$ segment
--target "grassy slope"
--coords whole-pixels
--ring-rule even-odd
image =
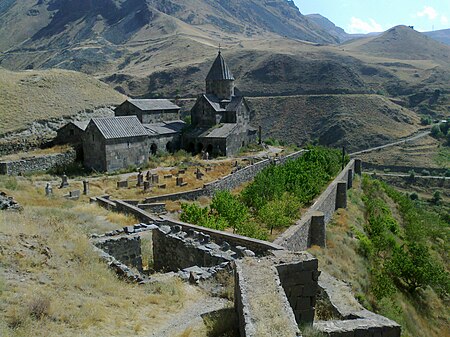
[[[72,115],[84,109],[91,109],[99,106],[117,104],[124,100],[124,96],[115,91],[105,84],[84,74],[70,71],[60,70],[33,71],[13,72],[0,68],[0,134],[23,128],[35,120]]]
[[[443,146],[443,143],[430,136],[428,136],[415,141],[384,149],[380,151],[363,154],[359,156],[363,161],[377,164],[386,165],[411,166],[434,168],[450,168],[450,160],[449,147]]]
[[[25,208],[21,213],[0,211],[0,335],[5,337],[28,336],[126,336],[149,335],[168,320],[176,320],[176,315],[182,308],[200,300],[205,296],[201,291],[177,280],[169,280],[150,285],[140,286],[121,281],[98,257],[89,243],[87,233],[100,233],[135,223],[135,219],[106,211],[94,205],[87,204],[87,199],[82,199],[83,203],[67,201],[61,197],[63,192],[55,189],[56,197],[48,199],[43,196],[43,189],[31,178],[16,178],[2,176],[0,180],[0,190],[16,198]],[[206,336],[204,331],[196,336]]]
[[[262,125],[264,137],[272,137],[301,145],[305,142],[315,139],[323,144],[346,145],[349,150],[368,148],[375,145],[387,143],[391,140],[409,135],[417,130],[417,117],[413,112],[394,104],[384,97],[376,95],[316,95],[312,96],[298,96],[250,98],[251,106],[257,111],[254,126]]]
[[[432,337],[445,336],[450,333],[450,318],[446,309],[448,303],[438,297],[430,287],[420,291],[416,297],[404,292],[398,291],[391,297],[377,301],[370,291],[371,284],[368,260],[359,253],[359,242],[351,228],[352,226],[358,230],[363,231],[366,224],[365,214],[366,210],[362,198],[364,194],[360,186],[360,178],[355,181],[353,189],[349,191],[349,202],[347,210],[339,210],[332,221],[327,227],[327,248],[323,249],[314,245],[310,250],[319,260],[319,268],[328,272],[339,279],[345,280],[350,284],[356,296],[364,306],[390,318],[395,320],[402,325],[403,336],[407,337],[426,336]],[[402,225],[404,223],[395,203],[388,197],[384,196],[396,220]],[[440,262],[444,257],[439,257]]]

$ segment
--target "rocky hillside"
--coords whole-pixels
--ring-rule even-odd
[[[406,108],[434,118],[448,116],[450,103],[450,47],[435,41],[405,26],[398,26],[378,36],[367,37],[337,45],[336,41],[344,37],[342,31],[324,18],[303,16],[290,0],[187,0],[182,2],[171,0],[38,0],[5,0],[0,5],[0,66],[13,70],[60,68],[87,73],[99,78],[121,93],[133,97],[192,98],[204,90],[204,79],[221,43],[224,56],[237,80],[236,84],[247,97],[279,97],[285,107],[282,111],[277,105],[258,106],[270,117],[283,112],[282,120],[289,120],[287,127],[297,124],[306,124],[309,131],[313,129],[309,115],[299,115],[300,105],[293,104],[290,97],[302,95],[360,95],[358,106],[371,111],[373,100],[370,95],[377,94],[390,98],[389,110],[394,112]],[[361,128],[354,131],[362,133],[375,132],[366,138],[378,144],[395,136],[389,133],[390,120],[381,117],[373,123],[388,123],[381,128]],[[359,120],[352,99],[343,99],[340,104],[341,111],[348,110]],[[335,138],[324,136],[327,144],[346,142],[339,137],[340,132],[330,132]],[[325,116],[335,109],[319,102],[316,108]],[[274,135],[287,138],[292,134],[292,143],[302,140],[294,131]],[[332,125],[326,124],[319,134],[309,134],[305,139],[320,138]],[[75,99],[78,108],[83,105],[83,100]],[[373,109],[383,106],[378,99]],[[413,131],[409,125],[403,130]],[[49,110],[43,109],[42,117]]]
[[[4,136],[8,132],[20,130],[26,127],[34,121],[72,115],[82,110],[86,110],[101,106],[121,103],[125,97],[112,89],[107,85],[95,79],[84,74],[71,71],[61,70],[31,71],[13,72],[0,68],[0,135]]]

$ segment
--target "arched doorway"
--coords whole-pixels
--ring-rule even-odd
[[[201,153],[204,147],[202,143],[198,143],[197,146],[196,153]]]
[[[211,157],[213,156],[213,145],[211,144],[209,144],[206,149],[206,152],[208,152],[210,158]]]
[[[194,154],[195,150],[195,144],[192,142],[190,142],[188,146],[188,152],[192,154]]]
[[[150,148],[150,152],[152,155],[156,155],[157,153],[157,149],[158,151],[157,145],[154,143],[153,143]]]
[[[166,145],[166,150],[167,152],[172,153],[174,152],[173,144],[170,140]]]

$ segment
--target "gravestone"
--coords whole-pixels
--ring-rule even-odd
[[[83,182],[83,193],[84,195],[88,195],[89,193],[89,181],[85,180]]]
[[[164,175],[164,179],[169,179],[173,177],[173,175],[171,174],[166,174],[168,175]]]
[[[47,183],[45,189],[46,196],[49,196],[53,194],[53,190],[51,184],[49,183]]]
[[[60,178],[62,179],[61,184],[59,188],[61,188],[59,189],[67,187],[69,186],[68,179],[67,175],[63,174],[64,175]]]
[[[146,191],[150,190],[150,186],[151,186],[149,181],[144,181],[144,191]]]
[[[73,190],[75,191],[70,191],[69,193],[69,197],[72,198],[79,198],[81,194],[81,191],[79,190]]]
[[[177,177],[176,180],[176,186],[181,186],[182,183],[183,185],[183,178],[181,177]]]
[[[153,174],[151,177],[152,184],[158,184],[159,182],[159,176],[157,174]]]
[[[149,181],[150,181],[151,177],[150,171],[147,171],[146,176],[146,180]]]
[[[117,187],[118,189],[123,188],[128,188],[128,181],[126,180],[122,181],[118,181],[117,183]]]
[[[139,187],[143,185],[144,177],[142,173],[143,172],[139,172],[137,178],[137,186]]]

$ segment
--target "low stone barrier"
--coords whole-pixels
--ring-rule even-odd
[[[156,216],[148,213],[144,210],[136,206],[127,203],[121,200],[110,200],[104,197],[95,197],[101,206],[102,206],[115,211],[133,215],[140,221],[147,223],[151,223],[159,225],[164,225],[172,227],[179,226],[183,231],[187,232],[192,230],[194,231],[201,232],[210,236],[211,240],[219,244],[229,244],[229,245],[242,247],[250,250],[254,252],[258,255],[265,255],[271,250],[283,250],[284,248],[279,245],[266,241],[254,239],[239,235],[222,231],[207,228],[186,223],[163,216]]]
[[[69,165],[75,162],[76,158],[76,153],[74,150],[70,150],[64,153],[52,154],[39,156],[10,161],[4,161],[0,162],[0,174],[7,175],[17,175],[27,173],[45,171],[60,166],[64,166]]]
[[[348,186],[348,182],[353,180],[353,172],[355,172],[355,160],[351,160],[336,178],[331,182],[327,188],[316,200],[313,204],[295,225],[290,227],[273,242],[292,251],[301,251],[305,250],[313,244],[320,242],[324,242],[324,238],[318,236],[323,235],[325,228],[311,228],[313,217],[319,217],[323,216],[323,222],[313,222],[318,226],[324,227],[331,219],[336,209],[346,206],[346,191]]]
[[[203,185],[203,188],[182,192],[169,194],[147,198],[145,199],[144,203],[152,203],[167,200],[195,200],[202,196],[213,196],[218,190],[231,190],[241,185],[246,182],[248,182],[255,178],[255,176],[265,168],[272,164],[278,165],[283,164],[287,161],[296,159],[302,156],[308,150],[301,150],[292,154],[274,159],[266,159],[251,165],[247,166],[244,168],[217,180]]]

